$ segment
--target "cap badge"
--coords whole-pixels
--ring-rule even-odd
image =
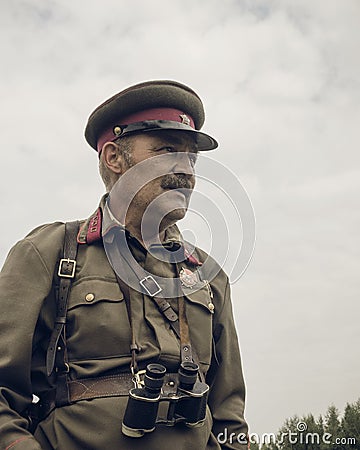
[[[189,117],[185,114],[180,114],[182,115],[179,115],[181,119],[181,123],[182,123],[186,125],[190,125],[190,121]]]
[[[180,280],[182,285],[186,287],[191,288],[198,283],[198,278],[197,273],[185,268],[182,268],[179,274]]]

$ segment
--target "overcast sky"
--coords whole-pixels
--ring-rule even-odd
[[[1,52],[0,119],[2,150],[0,185],[1,212],[0,258],[2,262],[12,244],[40,223],[87,217],[97,206],[104,189],[97,172],[97,154],[84,142],[83,131],[88,116],[99,103],[130,84],[150,79],[174,79],[189,85],[199,93],[205,104],[207,115],[204,129],[217,138],[221,147],[211,155],[220,165],[231,169],[249,196],[255,212],[257,241],[253,258],[244,275],[232,286],[234,307],[248,391],[246,415],[253,433],[275,432],[287,417],[296,414],[323,413],[332,402],[341,410],[359,397],[359,324],[360,136],[360,3],[355,0],[251,0],[145,1],[109,0],[19,0],[0,2],[0,42]],[[239,245],[238,237],[232,230],[226,242],[234,249]],[[225,210],[223,214],[231,230],[232,214]],[[240,191],[226,193],[235,200]],[[222,232],[212,238],[222,240]],[[199,235],[196,241],[206,247]],[[221,185],[221,176],[215,182]]]

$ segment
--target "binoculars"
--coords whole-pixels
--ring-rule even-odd
[[[166,394],[163,389],[163,385],[166,372],[166,368],[160,364],[149,364],[146,368],[146,372],[144,380],[144,387],[130,389],[128,401],[122,424],[122,433],[129,437],[141,437],[146,433],[154,431],[156,424],[160,423],[172,426],[177,423],[181,422],[190,427],[202,426],[205,420],[207,400],[209,390],[209,386],[205,383],[198,381],[199,366],[192,362],[182,362],[177,375],[178,380],[172,392]],[[167,402],[168,406],[166,418],[158,419],[158,413],[160,402]]]

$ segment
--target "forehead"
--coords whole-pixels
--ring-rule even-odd
[[[139,134],[138,136],[141,136],[145,138],[150,142],[155,143],[153,144],[162,143],[169,144],[177,146],[189,146],[190,150],[196,152],[197,148],[196,135],[190,132],[183,131],[165,130],[160,131],[153,131]],[[136,137],[136,135],[133,136]]]

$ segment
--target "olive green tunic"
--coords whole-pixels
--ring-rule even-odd
[[[47,349],[56,313],[53,278],[64,240],[64,223],[57,222],[37,228],[12,248],[3,267],[0,278],[0,449],[29,450],[51,449],[70,450],[139,449],[158,450],[162,448],[181,449],[245,449],[247,444],[240,444],[235,437],[220,445],[217,441],[218,434],[226,432],[241,437],[248,432],[243,416],[245,391],[237,338],[232,312],[228,279],[222,270],[210,281],[211,291],[204,282],[198,291],[191,292],[190,288],[185,298],[191,341],[198,355],[202,371],[207,374],[206,380],[210,387],[206,422],[202,427],[190,429],[181,423],[173,427],[157,426],[155,431],[139,439],[125,437],[121,431],[122,420],[128,397],[120,396],[84,400],[56,409],[40,423],[33,436],[28,430],[28,420],[22,416],[31,402],[33,393],[38,396],[55,386],[55,374],[47,378],[45,363]],[[86,242],[89,219],[83,225],[79,240],[76,274],[69,297],[66,330],[68,355],[71,379],[97,377],[118,371],[128,372],[130,361],[130,328],[124,297],[117,283],[114,272],[107,259],[101,239]],[[166,366],[168,372],[176,372],[179,366],[180,350],[178,339],[151,299],[131,289],[131,302],[136,341],[141,348],[138,357],[139,368],[145,368],[149,362],[158,362]],[[133,237],[129,243],[136,258],[150,273],[154,260]],[[173,227],[167,234],[167,244],[179,239],[177,227]],[[161,270],[167,276],[174,276],[171,264],[163,263]],[[195,271],[197,267],[185,260],[182,267]],[[197,249],[196,254],[201,261],[208,257],[205,253]],[[172,299],[172,307],[177,310],[177,299]],[[99,209],[105,207],[103,198]],[[216,350],[216,359],[213,354],[213,346]]]

